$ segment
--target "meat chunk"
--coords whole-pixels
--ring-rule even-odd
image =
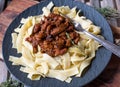
[[[72,43],[70,39],[67,39],[66,42],[66,46],[69,47],[73,44]]]
[[[39,22],[38,24],[35,25],[33,31],[33,33],[37,33],[40,29],[41,26]]]

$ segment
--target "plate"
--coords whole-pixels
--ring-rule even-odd
[[[45,0],[47,1],[43,1],[38,4],[35,5],[29,8],[24,11],[19,15],[15,18],[8,28],[5,34],[3,41],[2,47],[3,57],[7,67],[8,67],[8,70],[20,81],[26,85],[33,87],[78,87],[83,86],[87,84],[96,78],[104,69],[107,65],[111,57],[111,55],[112,53],[104,48],[105,47],[98,48],[100,49],[96,52],[96,56],[95,58],[92,62],[87,72],[80,78],[73,77],[73,79],[71,83],[62,82],[56,79],[50,78],[42,78],[42,79],[37,81],[33,81],[27,78],[27,74],[20,71],[20,66],[12,66],[12,63],[8,60],[10,55],[18,56],[22,56],[21,55],[16,53],[18,52],[14,49],[10,47],[12,47],[12,41],[11,34],[14,30],[20,23],[21,18],[25,18],[29,16],[31,16],[38,15],[42,13],[42,9],[43,7],[48,5],[51,1],[56,5],[54,6],[64,6],[66,5],[70,7],[71,8],[77,6],[77,9],[81,9],[84,16],[85,16],[89,19],[96,25],[101,27],[101,33],[105,38],[107,40],[113,42],[113,36],[110,28],[109,25],[105,19],[93,8],[77,1],[70,0]]]

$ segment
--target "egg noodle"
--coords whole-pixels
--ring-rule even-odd
[[[72,78],[71,76],[81,77],[83,70],[90,65],[91,61],[95,56],[95,52],[101,45],[93,39],[81,32],[75,31],[80,34],[80,39],[77,45],[73,45],[72,47],[69,47],[68,52],[63,55],[58,56],[54,57],[54,58],[45,53],[41,53],[41,49],[39,45],[38,47],[38,51],[37,53],[33,53],[33,49],[32,44],[25,40],[25,38],[30,36],[34,27],[34,25],[38,23],[42,20],[44,20],[44,15],[47,16],[50,14],[50,11],[54,4],[51,2],[45,7],[43,7],[42,12],[43,10],[43,14],[36,16],[31,16],[27,18],[22,18],[20,26],[17,27],[12,34],[12,48],[18,49],[17,50],[17,52],[22,54],[22,56],[20,57],[10,56],[8,60],[12,62],[12,65],[21,65],[20,71],[25,72],[23,73],[28,73],[28,75],[27,77],[32,80],[38,80],[42,77],[46,77],[55,78],[59,80],[68,82],[69,83],[71,82]],[[79,16],[80,11],[76,12],[76,7],[70,9],[69,6],[62,6],[58,7],[54,7],[52,11],[55,13],[61,12],[63,14],[67,16],[73,20],[81,24],[82,27],[93,34],[94,34],[101,37],[100,32],[100,27],[94,25],[90,20],[83,16]]]

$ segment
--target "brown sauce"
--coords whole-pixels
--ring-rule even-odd
[[[69,19],[65,18],[58,14],[50,13],[49,16],[46,17],[46,16],[43,18],[45,19],[40,22],[41,23],[35,24],[32,34],[28,37],[27,36],[26,41],[30,42],[32,44],[33,48],[33,52],[36,53],[38,52],[38,45],[40,46],[41,50],[42,53],[46,53],[53,57],[60,55],[62,55],[67,52],[68,48],[72,46],[73,45],[72,41],[73,42],[75,43],[73,44],[77,44],[80,38],[79,34],[75,32],[74,24],[70,23]]]

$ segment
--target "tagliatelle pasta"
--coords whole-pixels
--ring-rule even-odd
[[[50,14],[50,11],[54,4],[51,1],[50,4],[42,9],[43,13],[43,14],[36,16],[32,16],[27,18],[23,18],[21,21],[22,25],[18,26],[14,31],[16,31],[12,33],[12,43],[13,43],[12,47],[17,49],[17,52],[22,54],[22,56],[20,57],[9,56],[9,61],[11,61],[13,65],[22,65],[21,69],[19,70],[25,73],[28,73],[28,78],[30,78],[32,80],[38,80],[42,77],[46,77],[55,78],[62,81],[66,81],[66,82],[70,83],[72,79],[71,76],[81,77],[82,73],[83,72],[85,68],[89,66],[92,60],[95,56],[95,52],[101,45],[93,39],[81,32],[75,31],[80,34],[80,39],[77,45],[74,45],[68,49],[67,53],[54,57],[54,58],[45,53],[41,53],[41,49],[39,45],[38,48],[38,52],[36,53],[33,52],[33,49],[32,44],[25,40],[25,38],[31,35],[35,24],[39,23],[39,21],[44,20],[44,15],[47,16]],[[59,13],[59,12],[67,16],[73,20],[81,24],[82,27],[88,31],[98,36],[100,36],[102,35],[99,35],[101,30],[100,31],[100,27],[94,25],[90,20],[83,16],[79,16],[79,12],[81,11],[76,12],[76,9],[77,7],[70,9],[69,6],[62,6],[60,7],[54,7],[53,10],[54,13]]]

